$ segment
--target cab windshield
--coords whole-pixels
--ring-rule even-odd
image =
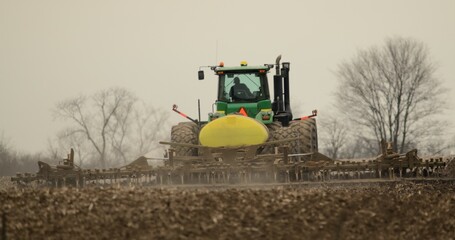
[[[218,100],[225,102],[255,102],[269,98],[268,91],[267,77],[265,73],[252,72],[248,73],[242,72],[240,73],[228,73],[219,75],[219,79]]]

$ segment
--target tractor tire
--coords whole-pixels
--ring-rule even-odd
[[[267,126],[269,131],[269,137],[268,141],[274,141],[283,140],[291,138],[295,138],[299,137],[299,140],[286,143],[283,143],[288,145],[290,154],[317,152],[318,150],[318,144],[316,123],[316,119],[308,119],[306,120],[292,121],[288,127],[283,127],[280,122],[273,122]],[[275,149],[276,145],[268,145],[259,153],[264,154],[271,154],[275,153]]]
[[[197,145],[198,143],[199,128],[197,124],[193,122],[182,122],[173,126],[171,130],[171,142]],[[174,148],[176,156],[198,156],[198,149],[196,148],[180,146],[171,146]]]
[[[278,133],[282,127],[281,123],[277,121],[266,125],[268,129],[269,135],[267,142],[272,141],[274,141],[282,139],[279,133]],[[259,153],[262,154],[271,154],[275,153],[275,145],[266,145],[264,148],[260,149]]]
[[[300,137],[300,140],[294,142],[294,146],[293,153],[299,153],[318,152],[318,140],[316,123],[316,119],[310,118],[311,119],[304,120],[292,121],[289,127],[293,133],[293,137]]]

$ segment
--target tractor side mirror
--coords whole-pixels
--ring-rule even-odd
[[[199,70],[198,73],[198,78],[199,80],[203,80],[204,78],[204,71],[203,70]]]

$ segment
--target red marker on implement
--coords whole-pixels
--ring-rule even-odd
[[[178,113],[180,115],[190,120],[195,123],[198,123],[198,121],[192,118],[181,112],[177,110],[178,107],[175,103],[173,106],[173,110],[172,108],[173,111]]]
[[[305,116],[300,118],[296,118],[293,120],[304,120],[317,116],[317,110],[313,110],[312,113],[312,115]]]

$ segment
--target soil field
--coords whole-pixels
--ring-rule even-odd
[[[1,228],[1,237],[9,239],[455,239],[455,181],[396,181],[324,183],[280,186],[274,185],[261,186],[177,187],[87,187],[82,189],[70,188],[19,188],[13,187],[3,178],[0,190],[0,203],[2,215]]]

